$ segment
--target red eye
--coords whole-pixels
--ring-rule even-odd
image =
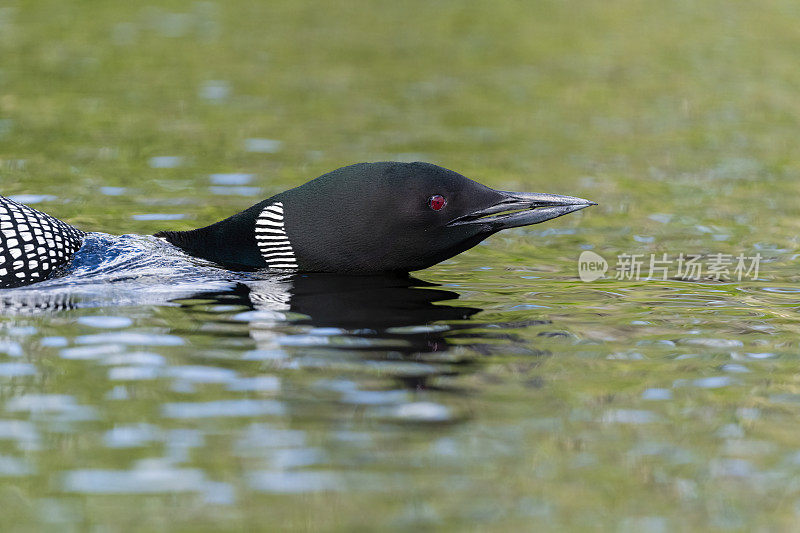
[[[437,194],[430,197],[428,201],[428,204],[430,208],[436,211],[441,210],[447,203],[446,199],[442,196]]]

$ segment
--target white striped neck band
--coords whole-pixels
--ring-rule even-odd
[[[282,202],[276,202],[264,208],[256,220],[255,229],[255,235],[257,246],[268,268],[283,269],[297,269],[298,266],[291,243],[285,231],[283,206]]]

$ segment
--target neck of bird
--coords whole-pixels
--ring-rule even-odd
[[[238,214],[208,226],[188,231],[163,231],[155,234],[156,237],[162,238],[182,250],[189,255],[211,261],[229,268],[246,270],[264,267],[264,262],[256,242],[255,235],[256,219],[266,201]]]

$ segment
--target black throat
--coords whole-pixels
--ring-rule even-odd
[[[265,267],[265,262],[256,244],[255,235],[255,222],[263,207],[270,204],[270,200],[266,200],[235,215],[211,225],[193,230],[185,231],[164,231],[156,233],[155,237],[163,238],[189,255],[211,261],[227,268],[238,270],[252,270]]]

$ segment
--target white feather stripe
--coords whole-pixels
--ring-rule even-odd
[[[280,255],[289,256],[293,257],[293,253],[291,250],[287,251],[286,250],[280,251],[276,251],[269,249],[260,249],[261,255],[265,258],[270,257],[276,255]]]
[[[282,222],[284,214],[280,213],[276,213],[269,211],[263,211],[260,216],[258,220],[265,220],[275,222]]]
[[[271,268],[281,268],[294,269],[298,268],[292,245],[285,230],[283,206],[281,202],[277,202],[264,208],[256,221],[254,231],[257,246],[267,266]]]
[[[288,243],[289,242],[286,237],[285,235],[275,235],[261,234],[256,237],[260,240],[268,240],[273,241],[278,240],[282,240]]]
[[[268,261],[276,259],[287,258],[294,259],[293,252],[267,253],[262,253],[263,258]]]
[[[258,247],[267,250],[287,250],[292,251],[293,249],[290,243],[286,243],[261,241],[257,243]]]
[[[289,248],[284,247],[278,248],[263,247],[259,247],[259,250],[263,256],[280,253],[289,254],[293,255],[293,251]]]

